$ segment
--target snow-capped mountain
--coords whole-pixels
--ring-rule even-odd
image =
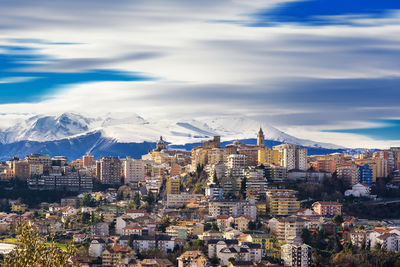
[[[242,139],[255,138],[260,127],[262,127],[266,138],[264,139],[296,144],[309,147],[318,147],[332,149],[342,148],[332,144],[320,143],[301,139],[288,135],[269,125],[244,117],[231,117],[227,116],[212,118],[200,118],[188,120],[157,120],[147,119],[135,114],[109,114],[103,117],[91,118],[79,114],[69,113],[65,113],[57,116],[39,115],[33,116],[23,120],[17,120],[14,125],[10,127],[6,127],[0,131],[0,142],[4,144],[8,144],[20,141],[36,141],[40,142],[67,139],[89,134],[90,133],[100,132],[102,137],[111,139],[121,143],[130,143],[153,142],[161,136],[171,144],[180,145],[192,143],[197,143],[208,139],[215,135],[219,135],[223,141]]]

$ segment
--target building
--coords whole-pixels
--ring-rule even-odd
[[[39,154],[37,153],[33,153],[31,154],[26,156],[25,159],[29,164],[43,165],[44,167],[44,169],[49,169],[52,165],[52,161],[50,157],[50,155]]]
[[[142,160],[138,160],[127,157],[124,162],[124,171],[125,183],[128,184],[137,184],[137,183],[145,180],[145,168],[144,163]]]
[[[306,228],[306,221],[299,217],[293,215],[288,217],[278,217],[270,219],[268,223],[269,228],[271,233],[275,235],[279,241],[283,241],[287,243],[291,243],[295,238],[300,236],[303,229]]]
[[[106,249],[102,254],[102,266],[108,267],[119,266],[124,258],[135,258],[136,254],[134,250],[128,246],[121,246],[116,244],[112,247]]]
[[[166,194],[180,194],[181,179],[179,176],[175,176],[167,179],[166,186]]]
[[[183,226],[173,225],[171,225],[166,228],[166,233],[170,236],[174,238],[183,239],[181,240],[186,240],[188,236],[188,228]]]
[[[357,166],[355,165],[352,165],[348,166],[343,166],[337,167],[337,176],[338,178],[343,180],[343,181],[347,186],[351,186],[356,184],[359,183],[359,170]]]
[[[246,183],[246,194],[247,198],[254,198],[257,200],[264,197],[267,189],[267,181],[265,175],[265,169],[260,167],[250,167],[245,171]]]
[[[100,182],[103,184],[120,184],[121,182],[121,163],[119,158],[115,157],[102,157],[100,161]]]
[[[205,267],[209,266],[208,260],[206,256],[200,251],[185,251],[181,256],[177,258],[178,262],[178,267]]]
[[[376,178],[386,178],[388,174],[387,168],[387,164],[386,159],[378,157],[376,158],[358,159],[354,162],[359,166],[368,165],[372,170],[372,182],[376,182]]]
[[[296,191],[289,189],[269,189],[266,193],[267,208],[272,216],[292,215],[296,213],[300,208],[300,203],[297,199],[295,195]]]
[[[342,204],[338,203],[339,202],[327,201],[319,201],[312,204],[312,206],[313,210],[316,214],[324,216],[328,216],[341,215],[342,213]]]
[[[363,197],[370,197],[371,188],[366,185],[365,185],[358,183],[354,185],[353,184],[352,189],[350,189],[345,191],[345,196]]]
[[[63,174],[61,173],[38,176],[31,177],[28,181],[28,185],[30,189],[35,190],[58,190],[62,191],[85,192],[91,192],[93,188],[93,182],[92,177],[85,175],[81,175],[77,172],[71,172]]]
[[[265,139],[264,134],[261,127],[260,127],[257,137],[257,146],[262,147],[266,146],[265,145]]]
[[[94,160],[94,158],[92,154],[86,154],[88,155],[84,155],[82,158],[83,163],[83,167],[88,167],[93,166],[97,163]]]
[[[287,244],[282,246],[281,247],[281,259],[283,260],[284,264],[289,266],[296,267],[307,267],[311,266],[312,260],[312,248],[309,246],[305,244]]]
[[[205,196],[210,196],[217,199],[222,199],[223,197],[223,191],[222,187],[221,187],[214,183],[209,183],[205,189]]]
[[[265,148],[260,148],[258,151],[258,164],[268,165],[269,164],[280,166],[282,158],[282,154],[279,150],[271,149],[267,147],[263,147]]]
[[[211,201],[209,204],[209,215],[214,218],[216,218],[222,215],[233,216],[231,217],[236,218],[242,216],[248,216],[254,220],[256,219],[257,214],[257,210],[254,199],[248,199],[250,200],[234,201],[223,200],[217,201]]]
[[[180,207],[186,203],[188,201],[196,197],[199,197],[203,195],[199,194],[196,194],[183,193],[179,194],[167,194],[167,200],[166,207],[169,208],[173,208]]]
[[[362,166],[359,166],[359,178],[360,183],[365,184],[366,184],[371,187],[372,186],[373,178],[373,172],[371,168],[370,168],[368,164],[366,164]]]
[[[28,161],[14,161],[13,166],[13,174],[14,178],[21,180],[27,180],[30,176],[30,170]]]
[[[282,155],[281,161],[280,165],[287,168],[289,170],[294,170],[292,169],[301,170],[307,170],[307,149],[305,148],[301,148],[295,145],[291,144],[284,144],[276,146],[275,145],[274,149],[279,151]]]

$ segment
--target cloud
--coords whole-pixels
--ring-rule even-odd
[[[56,1],[40,0],[36,1],[3,1],[0,10],[0,24],[3,28],[0,43],[0,90],[8,93],[1,99],[0,112],[9,113],[18,109],[21,113],[54,113],[74,110],[99,115],[113,110],[138,113],[144,117],[196,117],[222,115],[247,115],[299,134],[306,138],[325,141],[330,134],[339,142],[344,133],[323,132],[323,130],[349,129],[350,125],[363,126],[373,120],[386,119],[400,115],[396,107],[398,98],[400,27],[393,21],[398,4],[394,2],[363,1],[364,4],[355,5],[342,1],[196,1],[120,1],[116,3],[108,1]],[[345,137],[355,143],[361,136],[347,133]],[[375,141],[364,135],[362,143]],[[332,5],[329,11],[320,5]]]
[[[263,26],[272,25],[282,23],[288,23],[314,26],[337,25],[347,25],[354,26],[367,25],[366,21],[369,19],[381,19],[385,20],[389,17],[395,15],[394,13],[400,9],[400,3],[395,0],[380,1],[370,0],[353,0],[349,1],[345,0],[301,0],[297,1],[291,1],[279,3],[273,8],[267,9],[261,12],[257,12],[254,16],[257,21],[252,25]]]

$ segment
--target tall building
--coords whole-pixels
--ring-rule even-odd
[[[381,150],[383,151],[378,151],[373,154],[374,157],[377,158],[382,158],[386,160],[387,168],[388,173],[392,173],[395,169],[395,155],[394,151],[390,150]]]
[[[262,147],[266,146],[265,145],[265,139],[264,134],[261,127],[260,128],[260,129],[257,136],[257,146]]]
[[[82,157],[83,163],[83,167],[86,167],[95,165],[97,163],[94,160],[94,158],[92,154],[87,154]]]
[[[312,260],[312,248],[305,244],[296,243],[298,244],[288,244],[281,246],[281,258],[283,261],[285,265],[295,267],[307,267],[311,266]]]
[[[50,157],[50,155],[40,154],[36,153],[32,153],[32,154],[26,156],[25,159],[29,164],[42,164],[45,170],[51,167],[52,165],[52,161]]]
[[[265,175],[265,170],[264,168],[256,167],[250,167],[245,171],[246,183],[246,198],[253,198],[259,201],[260,197],[264,197],[267,189],[267,181]]]
[[[361,166],[359,166],[359,175],[360,183],[365,184],[366,184],[370,187],[372,186],[373,178],[373,172],[371,168],[370,168],[368,164]]]
[[[355,160],[355,163],[360,166],[368,164],[368,165],[372,170],[372,177],[373,175],[372,181],[376,183],[376,178],[383,178],[387,177],[388,173],[387,166],[387,160],[383,158],[377,157],[376,158],[372,158],[362,159]]]
[[[30,171],[29,164],[26,160],[24,161],[14,161],[13,166],[13,174],[15,178],[22,180],[26,180],[29,178],[30,174]]]
[[[266,193],[266,197],[267,207],[271,215],[276,216],[292,215],[296,213],[300,208],[300,203],[297,199],[295,195],[296,191],[289,189],[269,189]]]
[[[359,170],[357,166],[355,165],[351,165],[349,166],[345,166],[337,167],[337,176],[338,178],[343,180],[344,183],[348,186],[352,186],[358,183],[359,181]]]
[[[117,157],[102,157],[100,161],[100,180],[102,184],[120,184],[121,182],[121,163],[119,158]]]
[[[271,149],[267,147],[265,147],[258,150],[258,164],[262,164],[264,165],[268,164],[279,165],[281,164],[282,156],[281,152],[277,150]]]
[[[166,188],[166,194],[180,194],[180,191],[181,179],[179,176],[175,176],[167,179]]]
[[[138,160],[127,157],[125,160],[124,165],[124,169],[125,183],[128,184],[135,184],[141,181],[145,181],[145,168],[144,163],[142,160]]]
[[[276,146],[275,145],[274,149],[279,151],[282,155],[281,161],[280,165],[287,168],[289,170],[294,170],[292,169],[301,170],[307,170],[307,149],[305,148],[301,148],[295,145],[291,144],[284,144]]]

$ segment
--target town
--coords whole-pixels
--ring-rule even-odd
[[[226,266],[232,267],[269,266],[351,266],[355,262],[364,266],[399,266],[400,244],[400,199],[395,197],[400,195],[400,148],[395,147],[385,150],[365,150],[360,154],[308,155],[307,148],[285,143],[270,148],[265,146],[264,133],[260,127],[255,145],[245,144],[238,140],[225,146],[221,146],[221,138],[216,136],[189,151],[169,149],[166,141],[161,136],[155,148],[139,159],[104,156],[96,161],[91,153],[71,161],[65,157],[42,154],[30,154],[23,159],[16,157],[0,164],[0,260],[19,245],[16,230],[19,224],[28,223],[40,236],[51,237],[62,251],[67,244],[73,244],[75,252],[68,260],[69,266],[184,267]],[[372,260],[376,265],[369,265]]]

